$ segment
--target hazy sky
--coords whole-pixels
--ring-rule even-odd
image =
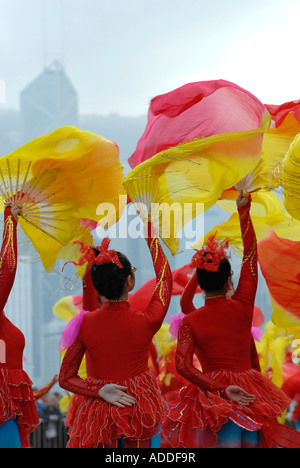
[[[79,94],[80,113],[117,114],[138,116],[146,113],[151,98],[191,81],[218,79],[228,79],[249,90],[265,103],[278,104],[291,100],[300,99],[299,30],[300,0],[82,0],[0,0],[0,80],[4,80],[6,85],[6,99],[5,108],[19,108],[19,93],[55,58],[63,60],[67,73]]]

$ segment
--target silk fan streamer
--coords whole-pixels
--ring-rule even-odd
[[[190,83],[171,92],[153,99],[150,106],[148,124],[135,152],[129,161],[134,168],[127,176],[124,183],[127,193],[136,206],[139,213],[150,213],[152,221],[161,237],[174,255],[179,249],[179,233],[186,223],[214,204],[225,190],[233,186],[255,168],[261,156],[263,134],[269,129],[271,121],[270,116],[264,105],[250,93],[234,84],[223,80],[206,82]]]
[[[287,213],[281,200],[273,191],[259,191],[251,194],[252,200],[250,213],[258,242],[269,236],[270,226],[279,237],[286,238],[293,241],[300,241],[300,222],[292,217]],[[237,191],[227,191],[227,194],[234,195],[226,199],[218,200],[216,204],[230,214],[230,218],[221,225],[217,225],[196,242],[191,248],[198,250],[206,243],[209,236],[216,235],[216,240],[221,241],[228,238],[230,245],[234,246],[236,250],[242,253],[243,246],[241,234],[239,217],[237,212],[236,203]]]
[[[291,143],[286,155],[284,159],[282,164],[281,183],[283,191],[284,199],[284,203],[285,207],[292,217],[300,221],[300,132],[294,139]]]
[[[264,334],[260,342],[256,344],[260,359],[261,369],[263,373],[268,373],[273,382],[278,386],[283,388],[284,381],[286,380],[286,365],[292,364],[287,362],[289,352],[293,339],[295,339],[299,333],[299,328],[294,327],[290,328],[286,326],[282,327],[275,325],[272,321],[268,321],[265,325],[264,330]]]
[[[258,243],[258,253],[259,261],[262,273],[265,279],[271,296],[279,306],[298,320],[300,320],[300,241],[294,241],[278,237],[271,227],[268,235]]]
[[[256,167],[243,179],[235,186],[238,190],[242,189],[247,192],[250,192],[262,189],[265,190],[271,190],[275,189],[280,185],[280,181],[282,177],[282,164],[291,142],[300,131],[300,101],[295,101],[277,105],[265,105],[271,116],[272,122],[270,129],[264,133],[263,140],[261,157]]]
[[[105,218],[105,224],[113,224],[117,221],[120,214],[119,209],[119,195],[125,193],[123,186],[123,167],[119,159],[119,153],[117,145],[113,142],[95,134],[72,127],[62,127],[46,135],[29,142],[9,155],[0,158],[0,196],[3,202],[13,201],[21,207],[22,213],[19,218],[21,227],[36,249],[47,272],[52,270],[57,258],[70,258],[70,252],[63,252],[62,248],[70,249],[69,244],[78,239],[86,243],[92,243],[91,234],[81,225],[80,218],[101,222],[102,214],[98,214],[97,208],[100,203],[108,203],[114,208],[111,219]]]

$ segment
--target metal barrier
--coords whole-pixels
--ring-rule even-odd
[[[30,435],[30,443],[33,448],[66,448],[68,437],[67,433],[68,429],[64,423],[65,419],[61,419],[57,421],[44,421],[40,418],[40,423],[36,430]]]

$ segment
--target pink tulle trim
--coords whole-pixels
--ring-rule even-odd
[[[181,313],[179,313],[179,314],[171,316],[166,319],[166,322],[170,324],[169,331],[171,335],[173,340],[177,339],[178,335],[178,331],[182,320],[185,316],[185,314]]]
[[[82,323],[84,315],[89,311],[82,310],[81,308],[80,312],[71,319],[63,330],[57,349],[61,352],[64,351],[70,347],[73,344],[77,337]]]
[[[252,326],[251,330],[252,334],[253,337],[255,341],[260,342],[261,339],[264,333],[264,331],[256,327]]]

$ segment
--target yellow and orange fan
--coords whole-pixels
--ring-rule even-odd
[[[278,106],[265,105],[270,112],[272,123],[270,129],[265,132],[263,137],[262,152],[261,157],[256,167],[243,179],[235,186],[238,190],[242,189],[246,192],[251,192],[259,190],[267,191],[274,190],[280,187],[282,179],[283,162],[290,147],[291,143],[300,131],[300,101],[294,101],[290,103],[285,103]]]
[[[270,127],[271,117],[263,104],[250,93],[234,84],[223,80],[191,83],[152,100],[148,115],[148,123],[146,129],[129,161],[133,168],[126,178],[124,183],[128,194],[139,212],[154,209],[154,219],[159,235],[174,255],[178,251],[180,244],[179,233],[187,223],[216,203],[224,191],[231,188],[256,167],[261,157],[263,135]]]
[[[278,172],[278,177],[283,191],[284,201],[284,205],[289,214],[298,221],[300,221],[300,132],[293,140],[290,145]]]
[[[105,224],[114,224],[120,218],[119,195],[126,195],[122,185],[124,176],[117,145],[113,142],[95,134],[72,127],[62,127],[49,134],[40,137],[26,144],[9,155],[0,158],[0,196],[3,202],[13,201],[21,207],[20,225],[38,253],[47,272],[52,270],[58,257],[72,259],[73,240],[81,240],[86,243],[92,243],[91,233],[82,225],[81,219],[93,220],[101,224],[101,218],[97,210],[100,203],[108,203],[113,207],[111,219],[105,218]]]

